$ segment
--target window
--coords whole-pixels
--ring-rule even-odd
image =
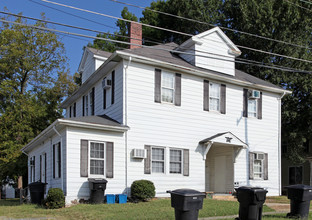
[[[174,89],[175,75],[171,73],[164,73],[163,71],[161,78],[161,99],[163,102],[174,103]]]
[[[164,173],[165,169],[164,163],[165,159],[165,153],[164,148],[154,148],[153,146],[152,151],[152,172],[155,173]]]
[[[254,165],[253,163],[254,177],[256,179],[263,179],[263,166],[264,154],[259,153],[255,153],[254,156]]]
[[[30,182],[35,182],[35,156],[34,156],[30,158]]]
[[[46,177],[47,163],[46,153],[45,153],[41,155],[40,156],[40,173],[41,177],[40,175],[41,179],[40,177],[41,182],[42,182],[46,183],[47,181]]]
[[[73,117],[72,116],[72,106],[70,106],[69,111],[69,118]]]
[[[294,167],[289,167],[289,184],[291,185],[298,184],[302,184],[302,179],[303,181],[302,174],[302,166],[298,166]]]
[[[95,92],[95,88],[92,88],[91,92],[89,93],[90,99],[90,114],[93,115],[94,115],[95,104],[94,106],[95,103],[93,102],[95,101],[94,98]]]
[[[219,111],[220,111],[220,84],[212,83],[210,81],[209,86],[209,102],[210,110]]]
[[[248,117],[257,117],[257,100],[255,99],[248,99]]]
[[[181,174],[182,172],[182,150],[180,150],[170,149],[170,173],[176,173]]]
[[[85,116],[88,116],[88,104],[89,106],[88,99],[88,95],[86,95],[85,97],[84,95],[85,103],[84,101],[85,105]]]
[[[104,143],[100,143],[92,142],[90,144],[90,175],[104,175],[104,161],[105,157],[104,150]]]
[[[58,143],[53,145],[53,178],[60,178],[61,176],[61,144],[59,141]]]
[[[76,101],[73,106],[73,117],[76,117]]]

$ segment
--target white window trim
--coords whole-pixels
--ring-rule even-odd
[[[88,176],[92,178],[92,177],[97,178],[102,177],[100,178],[105,177],[106,171],[106,142],[96,141],[89,141],[88,146]],[[103,175],[101,174],[91,174],[91,147],[91,143],[95,143],[104,144],[104,171]]]
[[[52,151],[52,160],[56,160],[55,161],[54,166],[52,170],[52,178],[54,179],[58,179],[62,178],[60,177],[59,168],[59,164],[62,162],[60,161],[59,160],[59,154],[60,152],[58,151],[58,147],[55,146],[59,146],[57,145],[62,143],[60,142],[62,141],[58,141],[54,143],[53,143],[52,147],[54,148],[55,147],[55,155],[54,153],[55,158],[53,158],[53,148]],[[55,178],[53,178],[53,172],[55,172]],[[61,160],[63,159],[62,154],[61,156]],[[61,173],[63,168],[61,166]],[[52,167],[53,165],[53,161],[52,162]]]
[[[253,165],[253,169],[254,179],[257,180],[264,180],[264,159],[255,159],[254,157]],[[261,173],[259,172],[255,172],[255,162],[257,161],[261,161]],[[265,153],[259,152],[254,152],[254,156],[258,154],[263,154]],[[261,174],[261,177],[260,178],[255,176],[259,174]]]
[[[258,103],[257,99],[254,99],[248,98],[247,103],[248,101],[248,105],[247,114],[248,118],[257,118],[258,114]],[[255,112],[250,112],[249,109],[249,100],[254,100],[255,102],[255,108],[256,108]],[[252,115],[249,114],[251,113],[255,113],[255,116],[254,114]]]
[[[183,149],[177,148],[169,148],[169,174],[178,175],[184,174],[183,173],[183,160],[184,158]],[[170,154],[171,150],[173,150],[180,151],[181,153],[181,162],[180,160],[181,168],[181,172],[179,173],[171,173],[170,171],[170,167],[171,163]],[[177,162],[172,162],[175,163],[179,163]]]
[[[167,156],[166,151],[166,147],[154,146],[152,146],[151,149],[151,173],[156,174],[166,174],[166,154]],[[164,160],[153,160],[153,148],[156,149],[163,149],[164,151]],[[153,172],[153,162],[163,162],[164,166],[164,172]]]
[[[33,157],[30,157],[30,163],[29,161],[30,165],[30,180],[31,184],[33,182],[35,182],[35,159],[34,161],[35,157],[34,159],[35,156],[31,156]],[[32,163],[33,160],[33,165]]]
[[[160,94],[161,98],[161,103],[171,104],[174,105],[175,101],[175,74],[173,73],[167,72],[163,72],[162,70],[161,75],[161,87],[160,91],[161,90]],[[163,75],[166,75],[164,74],[172,75],[173,77],[173,86],[172,88],[164,86],[163,85],[162,81],[163,79]],[[164,89],[162,88],[172,90],[173,92],[172,102],[168,102],[163,100],[162,96],[163,92],[162,90]]]
[[[209,111],[214,112],[220,113],[221,109],[221,85],[220,83],[210,82],[209,83]],[[210,86],[210,84],[218,85],[219,89],[219,97],[215,97],[211,95]],[[218,99],[218,102],[219,110],[211,109],[212,103],[211,104],[211,99]]]

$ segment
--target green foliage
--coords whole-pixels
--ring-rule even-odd
[[[48,192],[48,193],[47,197],[44,202],[44,206],[49,209],[56,209],[60,208],[65,207],[65,198],[62,189],[58,188],[50,188]]]
[[[101,33],[97,34],[97,37],[102,38],[120,41],[129,42],[129,27],[128,22],[123,21],[119,19],[116,23],[117,27],[119,27],[119,31],[114,32],[114,34],[105,33]],[[126,49],[130,46],[121,43],[117,43],[110,41],[98,39],[95,39],[93,42],[88,44],[88,47],[90,47],[101,50],[110,52],[114,52],[117,49],[122,48]],[[133,21],[138,21],[138,19],[133,13],[129,12],[127,7],[123,7],[125,8],[121,11],[121,14],[122,18]]]
[[[54,33],[39,30],[29,27],[13,24],[3,24],[0,28],[0,133],[0,180],[6,179],[7,176],[12,179],[16,180],[19,175],[27,177],[27,157],[19,150],[55,120],[63,115],[62,110],[58,107],[64,97],[70,94],[76,89],[76,85],[66,69],[66,58],[63,54],[65,53],[63,45]],[[46,27],[46,23],[38,22],[34,26],[42,27]],[[14,22],[27,23],[27,21],[19,18]],[[5,20],[10,20],[10,17],[6,17]]]
[[[154,183],[148,180],[136,180],[138,181],[134,181],[131,185],[131,198],[135,200],[144,201],[145,201],[154,197],[155,195],[155,188]]]

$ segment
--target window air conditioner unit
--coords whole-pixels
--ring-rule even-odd
[[[260,160],[264,160],[264,154],[262,153],[256,153],[255,155],[255,159]]]
[[[260,91],[256,90],[249,90],[249,98],[258,99],[260,98]]]
[[[107,89],[111,88],[112,84],[112,81],[110,79],[104,78],[102,82],[102,87],[103,89]]]
[[[146,157],[146,150],[144,149],[133,149],[132,153],[132,157],[134,158],[141,159],[145,159]]]

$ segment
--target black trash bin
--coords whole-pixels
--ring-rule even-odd
[[[104,201],[104,196],[106,188],[107,181],[106,179],[92,178],[88,178],[90,191],[90,202],[96,204],[103,203]]]
[[[284,187],[288,190],[288,197],[291,201],[291,208],[290,213],[287,214],[288,217],[299,217],[302,219],[308,219],[310,203],[310,201],[312,198],[312,186],[299,184],[297,185],[293,185]]]
[[[171,206],[176,209],[175,210],[175,219],[178,220],[197,220],[198,218],[198,209],[202,209],[203,203],[203,199],[205,198],[205,194],[195,190],[191,189],[178,189],[173,191],[168,191],[166,192],[171,194]]]
[[[239,209],[239,220],[261,220],[262,218],[262,211],[263,205],[266,199],[266,195],[268,191],[262,188],[256,187],[250,187],[244,186],[236,189],[237,194],[237,198],[240,204]]]
[[[28,185],[30,193],[31,201],[31,203],[36,204],[42,204],[42,202],[44,198],[45,187],[47,183],[37,182],[33,182]]]

